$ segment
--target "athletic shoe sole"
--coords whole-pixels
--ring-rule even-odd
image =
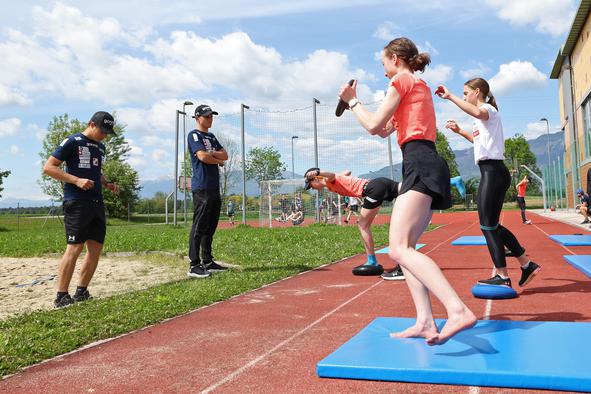
[[[383,276],[382,274],[381,278],[385,280],[392,281],[396,281],[405,280],[405,277],[403,276],[394,276],[396,277],[388,276]]]
[[[541,269],[541,267],[538,267],[537,269],[533,271],[522,285],[520,285],[520,287],[524,287],[529,283],[530,283],[533,278],[538,274]]]
[[[188,272],[187,275],[188,277],[197,278],[206,278],[210,276],[210,274],[197,274]]]

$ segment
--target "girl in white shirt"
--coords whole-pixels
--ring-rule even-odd
[[[463,99],[451,94],[445,86],[439,86],[434,94],[444,99],[448,99],[474,119],[472,133],[461,129],[455,120],[448,120],[445,127],[462,136],[474,144],[474,158],[481,171],[481,179],[478,192],[477,201],[480,226],[486,240],[488,248],[495,266],[495,274],[491,279],[478,280],[479,284],[490,285],[511,286],[511,281],[508,275],[506,260],[505,247],[519,260],[522,272],[519,285],[524,287],[540,271],[541,267],[527,258],[525,251],[511,231],[499,224],[499,220],[505,195],[510,185],[511,178],[508,170],[504,163],[504,140],[502,124],[497,105],[486,80],[479,78],[474,78],[464,84]]]

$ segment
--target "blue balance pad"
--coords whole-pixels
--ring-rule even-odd
[[[506,286],[493,285],[479,284],[473,286],[471,290],[474,297],[478,298],[487,299],[508,299],[517,297],[517,292],[513,288]]]
[[[452,241],[451,245],[486,245],[486,241],[484,236],[462,236],[462,237],[455,239],[457,240]]]
[[[549,238],[565,246],[591,246],[591,235],[551,235]]]
[[[581,391],[591,391],[591,374],[588,369],[591,364],[591,323],[520,321],[479,321],[474,328],[461,332],[441,346],[428,346],[423,338],[401,339],[390,338],[389,333],[403,330],[415,324],[415,318],[394,318],[378,317],[360,332],[316,365],[319,377],[463,385]],[[437,319],[436,324],[441,328],[445,320]]]
[[[389,247],[385,247],[375,252],[377,254],[385,254],[389,253]],[[417,250],[421,249],[423,247],[427,245],[425,244],[417,244],[415,248]]]
[[[566,255],[562,257],[564,257],[569,263],[591,278],[591,255]]]

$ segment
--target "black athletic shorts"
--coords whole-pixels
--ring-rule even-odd
[[[105,210],[103,202],[98,200],[69,200],[63,202],[64,221],[66,234],[66,240],[68,244],[78,244],[83,243],[90,239],[102,244],[104,243],[106,231],[106,227]]]
[[[398,196],[398,183],[388,178],[381,177],[379,178],[371,179],[365,184],[363,195],[364,198],[362,207],[366,209],[372,209],[380,206],[383,201],[391,201]]]
[[[438,155],[434,143],[427,140],[413,140],[406,143],[401,147],[403,159],[402,164],[403,179],[400,194],[405,193],[410,190],[414,190],[432,197],[431,210],[441,210],[451,208],[450,174],[448,165],[446,161]]]
[[[352,212],[357,212],[358,210],[358,204],[354,204],[356,205],[350,205],[349,208]]]

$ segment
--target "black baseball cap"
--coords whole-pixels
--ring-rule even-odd
[[[218,112],[212,110],[212,109],[209,105],[203,104],[198,106],[197,106],[195,110],[195,114],[192,118],[196,118],[199,116],[203,116],[218,115]]]
[[[104,134],[108,134],[117,135],[114,131],[115,121],[113,117],[110,113],[103,111],[99,111],[94,114],[89,121],[95,123]]]
[[[311,171],[317,171],[318,174],[320,170],[320,169],[316,167],[314,167],[309,169],[304,173],[305,183],[305,190],[309,190],[312,187],[311,182],[312,180],[307,178],[306,175]]]

